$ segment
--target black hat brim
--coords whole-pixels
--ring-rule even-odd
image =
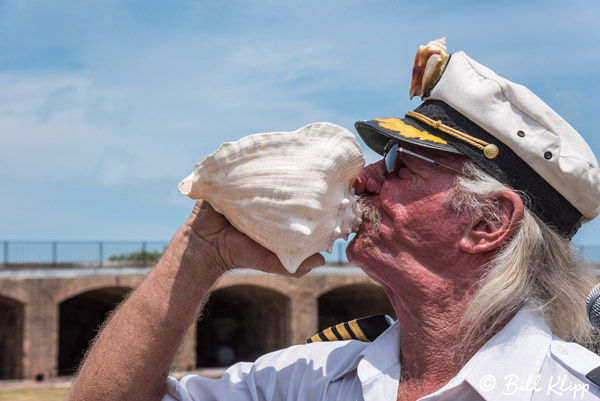
[[[390,140],[394,140],[405,144],[409,144],[434,150],[453,154],[464,155],[452,146],[444,139],[434,133],[432,128],[420,123],[419,121],[408,118],[399,119],[399,118],[392,117],[355,122],[355,128],[367,146],[380,155],[384,155],[385,147]]]
[[[482,150],[465,141],[412,118],[408,117],[401,119],[379,119],[357,122],[355,126],[360,136],[370,148],[383,156],[385,145],[392,140],[449,153],[466,156],[486,172],[499,181],[520,192],[522,198],[531,211],[564,237],[571,238],[580,226],[582,216],[580,212],[505,144],[444,102],[436,100],[428,100],[415,109],[416,112],[477,139],[496,146],[498,150],[496,158],[487,158]],[[380,123],[386,120],[397,122],[393,129],[387,128]],[[415,128],[424,134],[416,137],[409,132]],[[445,142],[439,144],[437,139]]]

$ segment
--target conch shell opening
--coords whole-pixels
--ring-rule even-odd
[[[275,132],[250,135],[232,143],[225,143],[201,163],[196,164],[194,171],[179,184],[179,191],[193,199],[203,199],[209,202],[215,210],[224,215],[234,227],[276,254],[285,268],[291,273],[295,272],[303,260],[317,252],[326,251],[331,253],[335,240],[339,238],[347,239],[350,233],[357,231],[361,223],[360,215],[352,184],[364,166],[364,157],[354,135],[344,128],[330,123],[314,123],[292,132]]]
[[[450,56],[446,53],[447,49],[446,44],[446,37],[429,42],[426,46],[420,46],[416,54],[413,67],[410,91],[410,100],[416,95],[423,98],[428,95],[430,91],[440,79],[444,71]]]

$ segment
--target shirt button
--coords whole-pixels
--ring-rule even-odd
[[[557,351],[562,354],[564,355],[568,355],[569,354],[569,350],[564,346],[559,344],[558,346],[557,344]]]

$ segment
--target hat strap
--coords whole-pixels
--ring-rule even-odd
[[[457,138],[483,151],[484,155],[487,159],[493,159],[498,155],[499,151],[497,146],[457,130],[444,124],[439,120],[436,121],[424,115],[414,111],[408,111],[405,116],[418,120],[440,131]]]

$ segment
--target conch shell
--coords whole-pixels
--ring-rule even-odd
[[[425,97],[441,77],[444,71],[450,56],[446,53],[447,49],[446,44],[446,37],[429,42],[426,46],[420,46],[415,57],[412,74],[412,78],[410,90],[410,98],[416,95],[420,97]]]
[[[313,123],[293,132],[276,132],[251,135],[232,143],[225,143],[203,161],[195,166],[194,172],[179,184],[179,191],[193,199],[205,199],[219,212],[225,216],[233,226],[276,254],[285,268],[290,272],[295,272],[303,260],[315,253],[323,251],[331,252],[335,240],[339,238],[347,239],[350,233],[357,231],[361,222],[352,184],[364,166],[362,151],[353,134],[341,127],[330,123]]]

